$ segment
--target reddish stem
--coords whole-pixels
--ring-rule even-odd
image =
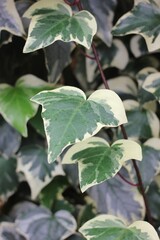
[[[79,3],[79,0],[74,0],[72,3],[67,0],[64,0],[64,2],[70,6],[75,6],[76,4],[76,7]]]
[[[137,184],[132,183],[126,179],[125,179],[123,175],[121,175],[118,171],[117,175],[120,175],[118,176],[128,184],[135,187],[138,187],[139,186],[138,182]]]
[[[153,223],[150,210],[149,207],[143,184],[141,175],[139,169],[135,160],[132,160],[133,165],[137,176],[138,181],[138,185],[139,187],[144,200],[144,202],[146,209],[146,213],[148,220],[149,223],[153,225]],[[101,76],[102,79],[106,89],[110,89],[106,78],[103,71],[99,58],[98,53],[94,44],[93,42],[92,44],[92,48],[95,58],[95,60],[97,63]],[[75,6],[76,4],[80,12],[83,8],[80,0],[75,0],[74,3]],[[120,126],[124,139],[128,139],[128,137],[124,126],[122,125]],[[118,174],[126,183],[127,181],[129,185],[130,184],[122,175],[118,173]],[[67,2],[69,1],[65,0],[63,1]],[[69,5],[71,6],[70,2]],[[133,184],[136,185],[137,187],[137,184]],[[131,185],[133,186],[132,183]]]

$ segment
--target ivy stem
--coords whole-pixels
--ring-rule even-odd
[[[147,198],[145,192],[144,186],[143,184],[141,175],[139,169],[135,160],[132,160],[133,166],[135,170],[138,182],[138,184],[134,184],[134,186],[139,186],[144,202],[146,210],[146,214],[148,222],[153,225],[153,221],[151,215],[150,209],[149,207]],[[100,61],[97,50],[94,43],[91,44],[93,45],[91,45],[93,53],[95,57],[95,60],[96,62],[101,75],[101,77],[103,81],[104,85],[106,89],[110,89],[108,83],[108,82],[104,74]],[[81,5],[81,0],[76,0],[72,3],[72,7],[74,5],[76,5],[79,11],[83,10],[82,3]],[[128,139],[128,135],[127,134],[124,126],[122,125],[120,125],[121,130],[124,139]],[[128,182],[128,184],[130,184],[121,174],[117,174],[126,182]],[[67,0],[63,0],[67,3],[71,6],[71,2],[70,4],[68,0]],[[132,185],[133,187],[133,184]]]
[[[132,183],[125,178],[123,177],[125,176],[121,175],[118,171],[117,175],[124,181],[128,184],[135,187],[138,187],[139,186],[138,182],[137,184]]]
[[[138,182],[138,184],[134,184],[134,186],[139,186],[144,202],[146,210],[146,214],[148,222],[153,225],[153,223],[150,210],[148,203],[147,196],[146,198],[145,190],[143,184],[141,175],[139,169],[135,160],[132,160],[133,166],[135,170]],[[107,81],[102,68],[97,51],[95,46],[93,42],[92,44],[92,48],[95,58],[96,61],[100,72],[101,76],[102,79],[106,89],[110,89]],[[120,125],[121,130],[124,139],[128,139],[128,137],[124,126],[122,125]],[[123,177],[119,175],[124,181],[133,186],[133,184],[131,184]]]
[[[149,223],[153,225],[153,222],[149,206],[148,201],[146,196],[144,187],[141,175],[137,164],[135,160],[132,159],[132,163],[134,167],[138,181],[141,193],[142,194],[145,205],[147,218]],[[121,131],[123,135],[124,139],[128,139],[128,137],[124,126],[122,125],[120,126],[121,130]]]

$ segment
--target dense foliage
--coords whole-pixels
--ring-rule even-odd
[[[0,239],[5,240],[81,240],[85,239],[90,240],[158,240],[158,231],[160,219],[160,125],[159,121],[160,115],[159,103],[160,99],[160,0],[108,0],[104,1],[92,0],[77,0],[73,1],[61,0],[5,0],[0,2],[0,139]]]

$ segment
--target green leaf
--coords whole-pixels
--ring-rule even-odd
[[[20,235],[18,232],[14,223],[6,222],[2,222],[0,225],[0,239],[7,240],[27,240],[27,239]]]
[[[1,178],[0,185],[0,196],[4,198],[8,197],[9,196],[14,192],[18,185],[18,177],[16,171],[17,162],[15,158],[6,159],[1,156],[0,157],[0,174]]]
[[[160,20],[160,5],[158,2],[158,8],[156,2],[151,0],[147,0],[141,1],[143,0],[139,0],[135,2],[135,5],[133,9],[128,13],[122,16],[118,21],[112,32],[114,35],[121,36],[128,34],[138,34],[142,35],[145,39],[149,51],[154,51],[159,49],[160,47],[160,42],[159,44],[160,36],[160,28],[159,24]]]
[[[15,35],[19,36],[23,36],[25,34],[24,31],[22,23],[18,13],[16,9],[14,0],[5,0],[0,2],[1,16],[0,27],[0,31],[3,30],[5,30]]]
[[[143,88],[147,91],[153,94],[155,97],[159,102],[160,104],[160,72],[156,72],[158,73],[153,73],[148,76],[145,81],[143,85]]]
[[[136,142],[128,140],[119,140],[113,143],[110,148],[109,143],[102,139],[97,137],[94,137],[79,143],[71,147],[65,155],[63,159],[63,163],[71,163],[78,162],[80,186],[82,193],[90,187],[100,183],[114,176],[120,169],[125,161],[129,160],[133,158],[134,159],[141,160],[142,158],[141,152],[141,148]]]
[[[86,238],[88,240],[105,240],[103,239],[110,240],[119,240],[123,239],[128,240],[159,240],[157,233],[153,227],[148,222],[142,221],[137,221],[127,227],[125,225],[120,219],[114,216],[110,215],[100,215],[85,223],[79,230]]]
[[[41,203],[42,204],[46,207],[50,209],[54,206],[54,210],[55,212],[55,208],[54,203],[59,199],[63,199],[63,198],[62,194],[67,187],[68,187],[68,183],[66,177],[62,176],[57,176],[45,187],[44,187],[39,195],[39,199]],[[53,190],[54,188],[54,192]]]
[[[12,156],[16,153],[20,146],[21,142],[21,135],[13,128],[7,123],[4,121],[0,119],[0,153],[8,158]]]
[[[98,90],[93,93],[87,100],[84,92],[77,88],[65,86],[52,91],[42,91],[32,98],[33,101],[42,105],[42,115],[44,123],[48,144],[48,159],[49,163],[54,161],[59,156],[63,149],[69,145],[83,140],[97,133],[103,126],[110,127],[115,127],[127,121],[124,110],[123,105],[119,97],[113,91],[109,90]]]
[[[1,103],[0,108],[0,112],[6,121],[19,132],[25,137],[27,136],[27,128],[26,124],[29,119],[33,117],[36,113],[38,108],[37,104],[31,102],[30,99],[33,96],[37,93],[45,89],[50,89],[54,87],[52,86],[33,75],[24,75],[17,80],[15,87],[12,86],[4,83],[5,84],[0,84],[0,101]]]
[[[103,1],[91,0],[82,0],[83,7],[94,15],[96,19],[98,27],[97,34],[108,46],[110,46],[112,42],[112,37],[111,30],[114,17],[114,12],[116,8],[117,4],[117,0],[107,0]],[[105,22],[105,26],[104,24]]]
[[[106,181],[87,190],[87,192],[92,199],[94,200],[97,207],[97,212],[103,214],[105,213],[114,215],[122,219],[128,224],[130,224],[137,220],[143,220],[145,216],[145,209],[144,202],[142,196],[137,188],[126,183],[117,175],[115,177]],[[133,181],[127,171],[123,168],[120,171],[121,175],[125,177],[128,181],[135,183],[137,183],[137,179]]]
[[[54,177],[58,175],[63,175],[64,173],[61,166],[58,162],[55,162],[51,164],[48,164],[47,159],[47,153],[44,148],[43,148],[39,146],[33,146],[35,145],[31,146],[27,146],[22,148],[18,155],[18,162],[17,171],[19,172],[23,172],[31,189],[31,194],[33,199],[35,199],[42,189],[51,182]]]
[[[76,228],[76,222],[72,215],[68,212],[63,210],[56,212],[53,216],[52,214],[47,208],[37,207],[36,208],[31,210],[26,213],[19,216],[16,220],[16,227],[19,233],[27,238],[27,239],[34,240],[36,239],[41,240],[47,239],[48,240],[53,240],[53,235],[55,240],[65,239],[70,236],[75,232]]]
[[[138,139],[140,138],[146,140],[149,138],[154,137],[158,137],[159,135],[159,131],[160,127],[159,120],[155,113],[153,111],[140,107],[139,103],[133,100],[125,100],[124,103],[128,120],[128,122],[125,126],[128,136],[132,138]]]
[[[45,0],[41,0],[32,5],[26,12],[24,16],[31,19],[31,23],[29,29],[29,35],[27,39],[26,43],[24,47],[24,51],[25,53],[34,51],[38,49],[46,47],[58,40],[64,41],[65,42],[69,42],[74,41],[86,47],[86,48],[90,48],[92,41],[92,39],[95,34],[97,30],[97,25],[94,16],[87,11],[81,11],[72,15],[72,10],[69,5],[65,4],[63,0],[54,0],[56,1],[49,0],[46,2]]]

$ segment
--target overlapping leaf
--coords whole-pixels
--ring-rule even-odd
[[[158,1],[147,0],[141,1],[143,0],[137,0],[133,9],[128,13],[121,17],[118,21],[116,25],[113,29],[113,34],[116,35],[120,35],[118,36],[129,34],[133,34],[133,33],[142,35],[145,39],[147,46],[150,52],[151,51],[158,50],[160,47],[160,42],[159,44],[160,38],[160,28],[159,24],[160,18],[160,5]]]
[[[61,166],[58,162],[51,163],[53,164],[48,164],[47,159],[47,155],[46,151],[42,147],[32,145],[34,146],[28,146],[21,149],[18,156],[18,162],[17,171],[19,172],[23,172],[31,189],[31,194],[33,199],[37,196],[42,189],[49,183],[50,183],[53,178],[57,175],[62,175],[64,174]]]
[[[13,223],[2,222],[0,225],[0,239],[7,240],[28,240],[25,237],[20,235],[16,229],[15,224]]]
[[[16,167],[17,163],[16,159],[12,158],[8,159],[6,159],[1,156],[0,157],[0,174],[1,178],[0,185],[0,196],[3,198],[10,196],[15,190],[17,188],[18,184],[18,177],[16,171]]]
[[[158,73],[153,73],[148,76],[145,81],[143,85],[143,88],[147,91],[153,94],[158,101],[160,102],[160,72],[156,72]]]
[[[72,10],[69,5],[65,4],[63,0],[54,0],[56,1],[49,0],[46,2],[45,0],[41,0],[31,6],[26,12],[24,16],[31,19],[31,23],[29,29],[29,35],[26,43],[24,49],[25,53],[49,46],[49,45],[58,40],[64,41],[65,42],[69,42],[74,41],[86,47],[86,48],[90,48],[92,41],[92,39],[95,34],[97,30],[97,25],[95,19],[93,15],[87,11],[83,11],[76,13],[72,16]]]
[[[95,201],[97,208],[97,212],[102,213],[111,214],[118,217],[122,219],[129,224],[133,223],[135,221],[139,220],[143,220],[145,215],[145,209],[144,202],[142,196],[136,187],[132,186],[131,187],[128,183],[124,183],[124,182],[117,174],[115,177],[106,181],[87,190],[87,192],[91,198]],[[121,175],[130,182],[137,183],[137,179],[133,180],[129,177],[128,171],[124,171],[124,167],[120,170]]]
[[[52,86],[38,78],[32,75],[25,75],[18,79],[14,88],[13,86],[6,84],[0,84],[0,112],[6,121],[19,132],[25,137],[27,136],[27,129],[26,124],[29,119],[33,117],[36,113],[38,108],[37,104],[34,103],[30,101],[30,98],[40,91],[53,88],[53,86]]]
[[[130,225],[130,226],[126,227],[122,220],[114,216],[110,215],[100,215],[85,223],[79,230],[86,238],[88,240],[105,240],[103,239],[112,240],[119,240],[123,239],[132,240],[159,240],[158,234],[157,233],[153,226],[147,222],[143,221],[137,221]]]
[[[25,35],[22,23],[20,18],[16,9],[14,0],[6,0],[4,1],[0,1],[0,10],[1,8],[0,17],[1,21],[0,22],[0,31],[3,30],[5,30],[15,35],[20,36]]]
[[[33,101],[42,105],[42,115],[44,122],[45,130],[48,142],[48,158],[49,162],[53,162],[60,154],[64,148],[68,145],[81,141],[97,133],[101,128],[105,126],[110,127],[114,127],[126,122],[127,121],[123,105],[120,99],[117,94],[110,90],[98,90],[93,93],[87,100],[84,92],[77,88],[73,87],[68,87],[67,86],[51,91],[42,91],[32,98]]]
[[[135,142],[128,140],[119,140],[114,143],[110,148],[109,143],[102,139],[97,137],[94,137],[87,140],[77,144],[71,147],[65,155],[63,159],[63,163],[71,163],[78,162],[79,172],[80,185],[82,192],[83,192],[90,187],[100,183],[114,176],[120,169],[123,163],[128,160],[133,158],[134,159],[141,160],[142,156],[141,153],[141,149],[139,145]]]
[[[45,48],[44,50],[46,62],[46,66],[48,71],[48,78],[49,82],[54,82],[54,83],[58,81],[60,76],[61,76],[63,70],[71,60],[70,57],[71,48],[71,44],[60,41],[56,41],[56,42]]]
[[[149,138],[142,146],[142,152],[143,158],[141,162],[137,162],[137,164],[141,173],[142,178],[144,187],[147,189],[149,185],[150,185],[154,178],[159,172],[160,174],[160,139],[158,138]],[[129,165],[131,164],[127,164],[126,166],[135,180],[136,181],[135,171],[134,171],[132,166]]]
[[[111,45],[112,41],[112,36],[111,32],[112,24],[114,16],[114,12],[117,5],[117,0],[108,0],[104,1],[90,0],[82,0],[83,7],[94,15],[96,19],[98,27],[98,31],[97,33],[100,38],[109,46]],[[104,24],[105,21],[105,26]]]
[[[42,240],[46,239],[49,240],[61,240],[65,239],[75,233],[76,227],[76,222],[72,215],[68,212],[64,210],[56,212],[53,216],[52,213],[46,208],[41,207],[37,207],[20,216],[16,219],[16,226],[19,233],[23,236],[27,237],[27,239],[33,240],[37,239]]]
[[[0,123],[0,153],[5,156],[9,158],[10,157],[14,155],[19,148],[21,143],[21,137],[19,133],[7,123],[5,121],[1,120]]]
[[[159,135],[160,127],[159,120],[155,113],[153,111],[140,107],[139,103],[133,100],[125,100],[124,103],[128,120],[128,122],[126,125],[126,130],[128,134],[131,138],[137,138],[135,139],[141,138],[146,140],[147,139],[153,137],[158,137]]]

